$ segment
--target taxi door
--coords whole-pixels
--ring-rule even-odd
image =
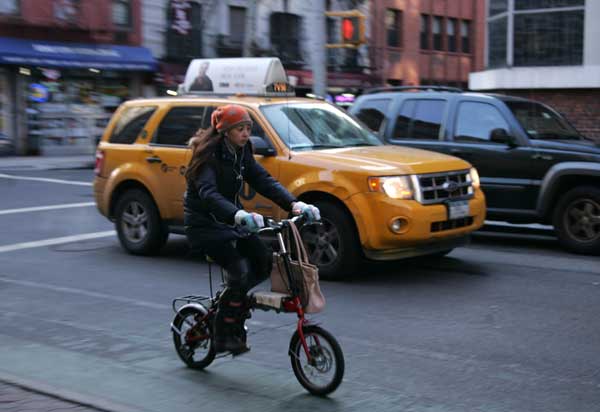
[[[187,143],[200,127],[205,108],[201,106],[191,106],[178,105],[170,108],[164,115],[155,130],[150,143],[146,148],[145,158],[153,174],[153,180],[158,199],[155,199],[159,205],[166,205],[166,210],[161,210],[162,219],[170,220],[177,224],[183,223],[183,198],[186,187],[185,173],[192,152],[187,148]]]

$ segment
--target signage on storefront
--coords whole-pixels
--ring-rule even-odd
[[[179,34],[183,35],[187,35],[192,26],[189,19],[188,12],[191,8],[191,6],[187,0],[172,0],[171,5],[173,12],[173,22],[171,28],[178,32]]]
[[[28,99],[33,102],[42,103],[48,101],[49,91],[47,87],[41,84],[33,83],[29,85],[29,90]]]

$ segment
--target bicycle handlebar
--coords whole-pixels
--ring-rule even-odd
[[[265,227],[258,230],[258,233],[273,232],[279,232],[284,227],[286,222],[290,222],[295,223],[305,218],[303,215],[299,215],[293,217],[289,219],[283,219],[279,221],[276,221],[272,219],[266,219],[265,223]],[[322,223],[317,221],[310,223],[303,223],[306,224],[320,224]]]

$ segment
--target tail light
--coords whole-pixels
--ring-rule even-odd
[[[105,155],[104,151],[100,150],[96,150],[95,163],[95,165],[94,172],[96,176],[101,176],[104,164],[105,156]]]

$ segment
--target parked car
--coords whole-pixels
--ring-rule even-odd
[[[474,165],[480,173],[481,184],[487,199],[487,215],[489,219],[518,223],[533,223],[552,224],[561,243],[568,249],[576,253],[600,254],[600,145],[582,136],[561,114],[548,106],[532,100],[502,95],[473,93],[450,88],[424,86],[419,88],[407,87],[376,89],[359,97],[349,111],[380,136],[385,143],[431,150],[460,157]]]
[[[239,95],[217,88],[230,83],[219,78],[219,71],[208,73],[216,90],[177,97],[140,99],[123,103],[112,117],[97,149],[97,162],[94,192],[99,212],[115,222],[121,245],[130,253],[146,255],[157,253],[167,239],[169,232],[182,233],[184,174],[190,158],[187,141],[200,128],[209,128],[211,114],[218,106],[234,103],[245,107],[253,118],[252,140],[257,160],[297,198],[314,204],[321,209],[323,226],[305,228],[302,234],[312,261],[319,266],[322,277],[337,278],[352,272],[361,256],[373,259],[396,259],[409,256],[445,253],[466,242],[470,233],[482,225],[485,217],[485,199],[479,187],[477,171],[468,163],[458,158],[428,151],[383,145],[376,136],[334,105],[322,101],[294,97],[286,84],[283,69],[256,75],[256,67],[264,67],[264,59],[252,59],[253,69],[249,71],[242,59],[212,59],[210,68],[222,67],[222,72],[239,81],[248,72],[262,83],[256,85],[255,96]],[[245,208],[279,220],[288,214],[246,186],[242,195]]]

